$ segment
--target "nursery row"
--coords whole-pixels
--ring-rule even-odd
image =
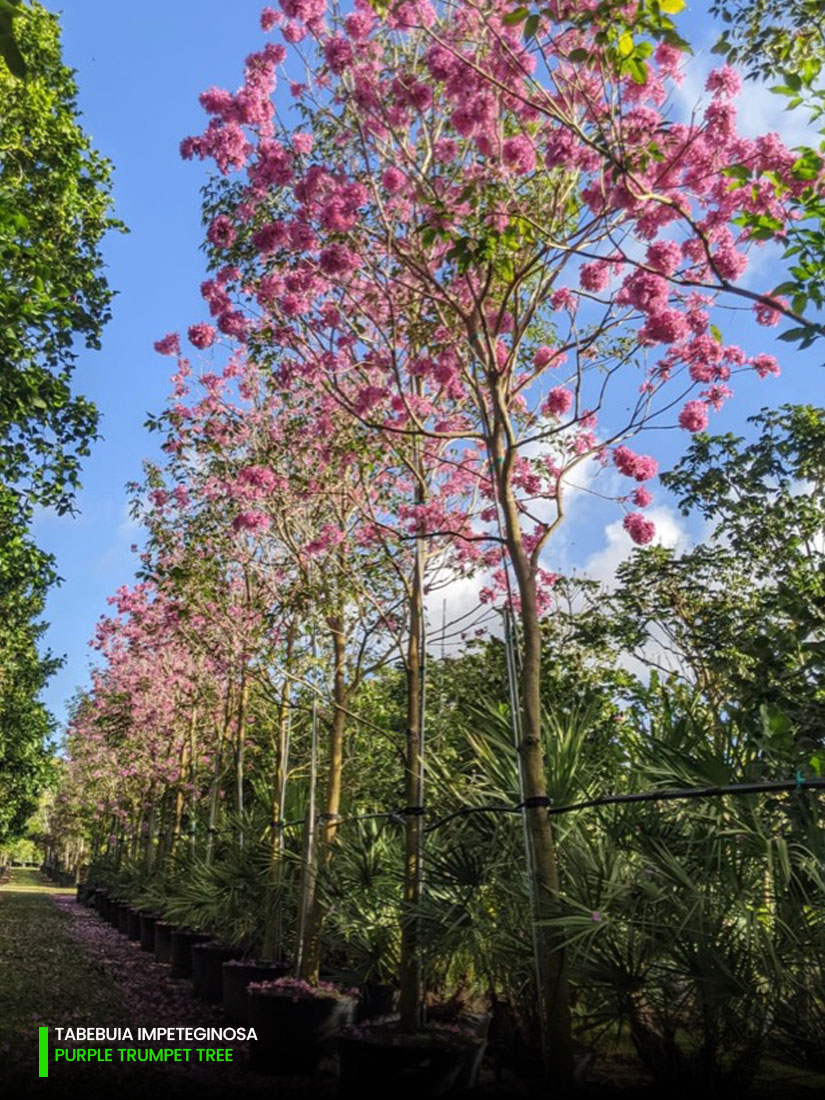
[[[210,941],[210,935],[176,927],[153,913],[139,910],[110,896],[105,890],[79,884],[77,898],[160,963],[169,965],[170,978],[191,980],[195,997],[223,1007],[224,1037],[234,1029],[239,1040],[254,1032],[248,1043],[248,1064],[256,1072],[287,1077],[316,1075],[320,1067],[338,1062],[341,1088],[345,1094],[384,1095],[389,1086],[395,1095],[422,1096],[458,1095],[475,1083],[484,1052],[490,1016],[463,1016],[459,1022],[435,1013],[425,1033],[404,1041],[381,1025],[391,1018],[398,995],[392,989],[369,982],[359,989],[344,989],[328,981],[313,985],[288,977],[288,965],[250,959],[239,949]]]
[[[566,1091],[585,1062],[577,1052],[626,1026],[643,1066],[661,1082],[718,1090],[749,1083],[763,1050],[781,1042],[804,1062],[821,1057],[824,835],[815,793],[713,799],[692,805],[621,807],[554,818],[547,807],[614,790],[734,783],[821,772],[820,495],[797,490],[820,482],[822,412],[802,407],[761,417],[755,442],[701,434],[734,393],[780,372],[774,356],[733,343],[713,321],[744,296],[755,334],[794,312],[780,295],[738,288],[752,248],[794,222],[810,180],[775,136],[752,141],[737,134],[733,101],[741,81],[727,66],[707,77],[707,103],[688,119],[668,115],[684,46],[662,4],[616,41],[617,6],[552,5],[522,28],[519,10],[502,19],[497,2],[299,5],[261,13],[266,41],[245,59],[242,89],[204,91],[205,131],[183,140],[181,155],[215,163],[203,197],[210,276],[200,287],[209,318],[155,344],[175,365],[169,404],[149,425],[162,435],[162,457],[133,488],[134,513],[146,531],[137,584],[117,589],[92,641],[100,660],[72,713],[59,789],[43,831],[48,863],[86,870],[87,884],[261,960],[291,959],[291,980],[321,992],[322,970],[347,986],[376,981],[398,991],[393,1048],[426,1046],[432,1002],[450,1002],[456,1015],[504,1004],[515,1061]],[[660,460],[636,448],[642,433],[659,441],[695,437],[683,465],[662,480],[715,525],[715,539],[680,556],[654,546],[653,484]],[[630,553],[615,587],[565,581],[558,571],[570,545],[557,542],[574,502],[589,502]],[[436,831],[432,822],[480,805],[518,807],[518,813],[458,815]],[[281,75],[292,93],[288,110],[275,105]]]

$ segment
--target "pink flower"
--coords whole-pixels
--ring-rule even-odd
[[[551,307],[555,310],[560,310],[564,309],[572,314],[576,312],[578,305],[578,299],[569,288],[562,287],[552,293],[550,300]]]
[[[331,244],[319,253],[319,266],[326,275],[336,276],[347,274],[358,266],[355,255],[345,246],[341,244]]]
[[[198,323],[189,327],[188,332],[188,336],[191,343],[196,347],[200,349],[205,349],[209,347],[213,344],[216,334],[215,328],[206,323]]]
[[[556,387],[551,390],[542,406],[542,411],[545,415],[552,416],[559,416],[568,412],[571,407],[573,400],[573,394],[570,390],[563,387]]]
[[[602,261],[595,261],[582,265],[579,275],[580,285],[585,289],[592,292],[599,292],[605,289],[609,281],[609,268],[608,264]]]
[[[210,114],[225,115],[232,107],[233,99],[232,95],[228,90],[212,87],[201,93],[199,97],[199,102],[206,112]]]
[[[312,151],[314,139],[312,133],[305,133],[299,132],[292,135],[291,142],[293,150],[299,154],[307,154]]]
[[[627,302],[646,314],[659,313],[665,310],[668,304],[669,294],[669,287],[665,279],[659,275],[641,270],[637,270],[626,279],[618,296],[619,302]]]
[[[541,346],[535,352],[533,358],[533,365],[538,369],[542,369],[552,364],[554,367],[562,365],[563,359],[558,350],[545,346]]]
[[[353,58],[353,49],[351,43],[344,37],[337,35],[329,39],[326,43],[323,51],[326,64],[333,73],[341,74],[351,65]]]
[[[154,350],[161,355],[180,355],[180,347],[179,334],[175,332],[168,334],[154,343]]]
[[[649,490],[646,487],[642,486],[633,491],[631,498],[636,506],[642,508],[649,506],[653,499],[653,497]]]
[[[389,167],[384,173],[382,177],[383,186],[391,193],[395,193],[402,190],[407,182],[405,174],[396,167]]]
[[[254,533],[262,532],[268,530],[271,525],[271,520],[269,516],[264,513],[256,511],[240,512],[233,520],[232,524],[233,532],[238,533],[243,531]]]
[[[681,247],[674,241],[657,241],[648,247],[646,255],[646,264],[665,275],[673,275],[679,267],[682,259]]]
[[[264,255],[270,254],[287,243],[288,237],[287,227],[282,221],[268,223],[257,230],[252,237],[252,241],[257,250]]]
[[[351,39],[360,40],[366,38],[369,34],[374,22],[371,12],[363,11],[358,11],[348,14],[344,21],[344,27],[347,34]]]
[[[645,545],[652,541],[655,534],[655,524],[651,521],[646,519],[641,513],[635,512],[626,515],[623,521],[623,527],[637,545]]]
[[[689,325],[683,314],[674,309],[665,309],[658,313],[650,315],[640,334],[642,338],[655,343],[675,343],[683,339],[689,333]]]
[[[261,29],[265,32],[269,32],[282,21],[283,17],[282,13],[275,11],[272,7],[267,7],[262,10],[260,18],[260,23]]]
[[[714,70],[709,74],[704,88],[716,96],[730,98],[739,94],[742,85],[740,76],[734,69],[726,65],[720,69]]]
[[[217,247],[223,249],[231,247],[236,238],[236,230],[230,218],[226,215],[218,215],[211,223],[207,232],[207,237],[210,242]]]
[[[679,414],[679,425],[684,429],[693,433],[702,431],[708,426],[708,413],[706,405],[701,400],[691,400],[686,403]]]
[[[218,321],[218,327],[220,331],[227,335],[236,337],[240,339],[244,339],[246,335],[248,327],[248,321],[240,310],[228,310],[219,314]]]
[[[536,153],[534,145],[527,135],[521,134],[504,141],[502,151],[502,158],[505,165],[510,168],[517,174],[526,174],[535,170],[536,160]]]
[[[750,363],[756,371],[760,378],[763,378],[770,374],[776,376],[780,375],[780,369],[777,361],[775,357],[768,354],[762,353],[750,359]]]
[[[776,307],[769,302],[757,302],[753,308],[757,323],[763,326],[769,327],[773,327],[780,321],[782,314]],[[776,305],[784,306],[787,304],[784,299],[776,299]]]
[[[637,455],[624,445],[615,448],[613,454],[614,463],[619,471],[626,476],[631,477],[640,482],[646,481],[656,476],[658,469],[658,462],[650,455]]]

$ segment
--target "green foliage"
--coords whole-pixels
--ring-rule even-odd
[[[787,100],[787,110],[804,110],[821,132],[825,114],[825,90],[822,79],[825,63],[825,28],[822,21],[820,0],[714,0],[709,10],[726,25],[713,50],[743,68],[748,78],[773,81],[772,91]],[[825,203],[819,183],[825,140],[816,147],[799,147],[795,151],[798,155],[793,171],[797,180],[808,184],[794,200],[798,219],[786,235],[761,214],[745,217],[739,222],[754,240],[775,240],[782,246],[790,277],[775,288],[774,295],[788,295],[799,323],[784,332],[780,338],[807,348],[825,334],[825,326],[813,320],[811,311],[825,308]],[[780,190],[780,185],[768,171],[761,179]],[[757,183],[750,173],[737,184]]]
[[[94,151],[77,121],[76,88],[72,72],[62,64],[57,19],[38,3],[0,0],[0,201],[0,485],[0,819],[0,843],[22,830],[50,768],[45,742],[53,724],[37,695],[58,664],[49,654],[41,658],[36,648],[44,628],[39,621],[47,587],[56,581],[52,559],[38,550],[26,536],[34,505],[51,506],[61,513],[70,510],[78,484],[80,462],[96,435],[97,413],[90,401],[73,393],[70,382],[79,344],[97,348],[112,296],[103,274],[99,244],[105,231],[116,224],[110,217],[109,164]]]
[[[21,0],[4,0],[0,5],[0,56],[11,74],[21,80],[26,78],[27,72],[26,62],[20,51],[15,34],[14,21],[21,12]]]
[[[50,654],[40,655],[37,647],[45,626],[38,620],[43,609],[47,588],[54,578],[52,558],[37,549],[21,532],[16,496],[0,488],[0,616],[3,622],[0,637],[0,846],[20,836],[36,806],[40,790],[51,773],[50,753],[46,743],[53,726],[52,719],[38,698],[41,689],[59,664]]]
[[[728,713],[744,726],[764,725],[764,714],[786,717],[789,742],[815,747],[821,744],[825,725],[825,503],[825,410],[810,406],[786,406],[751,418],[759,436],[749,444],[733,436],[697,436],[686,456],[663,481],[679,495],[683,511],[696,510],[715,525],[711,544],[668,564],[673,593],[681,586],[683,606],[694,593],[693,613],[700,618],[691,633],[704,648],[706,668],[714,662],[714,646],[727,663],[721,668]],[[771,729],[774,740],[783,727],[777,716]],[[648,582],[636,576],[635,591],[642,592]]]
[[[77,121],[76,88],[72,72],[62,64],[57,19],[36,2],[15,9],[15,39],[26,58],[28,74],[24,82],[0,64],[0,265],[2,269],[0,349],[0,482],[17,487],[27,501],[68,510],[78,483],[79,462],[96,433],[97,413],[92,405],[69,388],[78,342],[98,348],[102,327],[108,319],[112,294],[103,275],[99,244],[105,231],[116,224],[110,217],[109,164],[94,151]]]

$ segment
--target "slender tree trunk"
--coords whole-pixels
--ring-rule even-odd
[[[222,774],[223,752],[224,744],[229,736],[231,706],[231,684],[227,683],[224,711],[222,726],[219,732],[215,756],[213,777],[210,798],[207,831],[206,862],[211,863],[214,851],[214,840],[217,824],[218,804]]]
[[[249,688],[245,661],[241,674],[241,681],[239,693],[236,728],[235,761],[235,795],[236,809],[239,820],[239,827],[238,840],[240,849],[244,847],[244,834],[242,820],[244,809],[244,776],[246,721]]]
[[[283,909],[280,888],[282,882],[284,835],[282,820],[285,812],[286,785],[289,765],[290,733],[290,706],[291,684],[287,674],[283,680],[278,708],[276,753],[277,759],[272,806],[272,860],[270,870],[270,899],[262,948],[262,959],[280,959],[283,954]],[[287,672],[291,672],[295,633],[294,626],[290,624],[287,634],[285,665]]]
[[[184,801],[184,778],[187,768],[187,757],[191,743],[192,729],[195,719],[195,714],[193,710],[190,720],[188,739],[182,742],[179,760],[179,776],[175,791],[174,813],[167,854],[167,862],[169,866],[173,865],[182,830],[182,825]]]
[[[346,643],[342,614],[329,620],[334,660],[333,711],[330,729],[329,760],[324,814],[319,834],[316,875],[323,872],[331,860],[341,802],[343,770],[343,752],[348,694],[345,678]],[[305,970],[304,978],[311,982],[317,982],[320,968],[321,950],[321,936],[325,907],[318,891],[316,882],[308,925]]]
[[[406,1031],[415,1031],[421,1024],[421,962],[417,910],[420,903],[422,871],[421,848],[423,822],[421,814],[422,782],[421,756],[422,742],[421,713],[421,676],[423,617],[423,574],[419,550],[412,584],[409,611],[409,634],[407,650],[407,721],[405,767],[405,795],[406,803],[404,869],[401,936],[400,981],[400,1027]]]
[[[518,587],[523,645],[522,665],[519,686],[521,710],[521,739],[519,750],[523,797],[529,806],[524,809],[529,857],[534,926],[533,932],[537,965],[538,992],[542,1031],[543,1060],[548,1077],[557,1090],[570,1090],[573,1080],[573,1056],[567,959],[559,944],[558,934],[542,924],[559,912],[559,873],[553,833],[546,807],[547,790],[541,738],[541,634],[537,607],[535,574],[523,543],[518,508],[505,467],[503,437],[498,434],[494,440],[494,465],[505,526],[507,547]]]
[[[189,732],[189,773],[190,791],[189,852],[191,860],[195,857],[197,839],[196,826],[198,803],[196,781],[197,711],[194,707]]]

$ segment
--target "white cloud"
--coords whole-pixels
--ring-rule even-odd
[[[586,559],[581,571],[588,577],[610,586],[614,583],[616,570],[619,565],[630,556],[635,545],[623,527],[621,520],[617,520],[605,526],[605,545]],[[690,541],[688,533],[679,516],[672,509],[665,507],[653,508],[645,515],[656,524],[656,533],[652,545],[659,545],[681,551],[689,547]]]
[[[819,143],[817,132],[804,110],[786,110],[787,99],[771,92],[769,84],[747,81],[735,102],[737,113],[737,131],[743,136],[751,138],[772,132],[778,133],[784,143],[790,147],[802,144]],[[704,89],[708,73],[723,63],[719,57],[700,52],[683,68],[684,80],[674,91],[673,101],[678,113],[687,121],[695,111],[697,119],[711,98]]]

